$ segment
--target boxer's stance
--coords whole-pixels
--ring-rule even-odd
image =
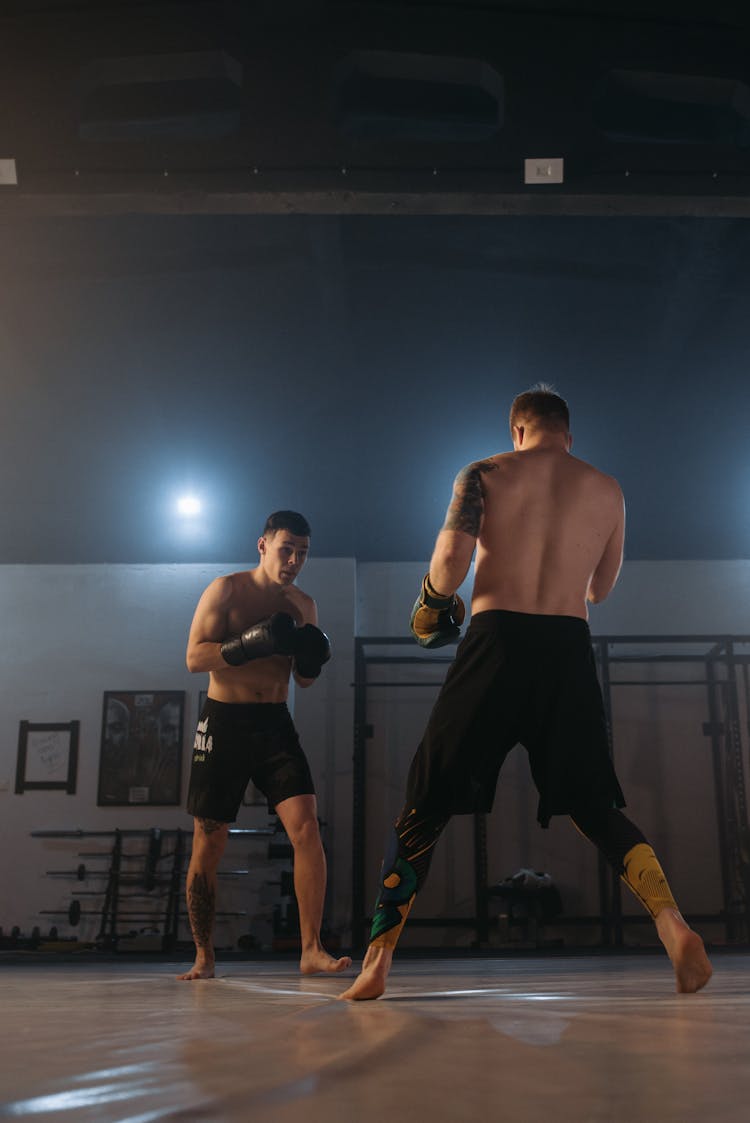
[[[197,954],[192,969],[178,977],[185,980],[214,977],[213,934],[218,866],[227,842],[229,826],[236,818],[246,786],[251,779],[268,800],[269,810],[277,814],[294,849],[294,885],[300,914],[302,974],[335,973],[351,965],[350,958],[333,959],[320,944],[320,931],[326,883],[326,863],[319,832],[313,780],[286,704],[290,672],[301,687],[310,687],[330,656],[330,642],[318,627],[316,602],[294,585],[308,555],[310,527],[297,512],[281,511],[270,516],[258,543],[259,563],[256,568],[218,578],[211,583],[200,598],[189,633],[186,661],[190,672],[209,672],[208,698],[197,727],[187,806],[194,819],[194,836],[186,888],[189,919]]]
[[[456,638],[465,612],[455,592],[465,578],[477,547],[471,621],[437,700],[410,769],[405,803],[385,859],[368,950],[359,976],[341,998],[374,999],[384,992],[394,948],[412,903],[427,874],[432,851],[451,814],[491,811],[500,766],[516,742],[525,745],[539,796],[538,820],[546,828],[552,815],[568,814],[581,832],[593,841],[650,913],[675,970],[678,992],[695,992],[706,984],[712,972],[702,941],[681,916],[655,854],[637,827],[619,810],[625,803],[610,759],[604,712],[589,633],[587,603],[603,601],[615,584],[623,559],[624,503],[618,483],[571,454],[567,403],[544,386],[516,397],[509,419],[514,451],[471,464],[461,472],[412,617],[412,630],[422,646],[438,646]]]

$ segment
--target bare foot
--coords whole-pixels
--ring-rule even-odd
[[[203,979],[214,978],[214,959],[209,960],[199,956],[190,970],[177,976],[177,980],[190,981],[198,979]]]
[[[347,955],[336,960],[320,946],[303,951],[300,961],[300,971],[302,975],[325,974],[338,974],[351,966],[352,960]]]
[[[370,947],[364,959],[361,972],[350,988],[338,997],[342,1000],[369,1000],[378,998],[384,993],[393,955],[392,949],[381,947],[374,948]]]
[[[695,993],[707,984],[713,972],[701,937],[689,927],[679,912],[674,909],[668,908],[661,911],[656,919],[657,931],[673,965],[676,978],[676,989],[678,993]]]

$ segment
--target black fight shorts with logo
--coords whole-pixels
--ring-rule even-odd
[[[248,783],[252,781],[265,797],[271,814],[278,803],[293,796],[315,794],[311,772],[286,703],[226,703],[208,698],[199,719],[195,738],[187,803],[187,811],[197,818],[226,822],[235,822]]]
[[[588,624],[577,617],[528,614],[497,610],[474,614],[446,677],[411,766],[407,784],[407,806],[431,813],[459,814],[491,811],[501,764],[514,746],[520,742],[528,752],[532,776],[539,794],[537,819],[545,827],[552,815],[579,813],[626,805],[610,756],[607,728]]]

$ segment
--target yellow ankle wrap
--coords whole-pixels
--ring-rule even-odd
[[[393,926],[386,930],[382,930],[376,935],[371,934],[370,946],[394,949],[397,943],[407,918],[416,895],[414,893],[406,903],[396,906],[397,913],[400,917]],[[373,934],[377,929],[377,924],[373,924]]]
[[[623,861],[624,869],[622,879],[654,918],[666,907],[677,908],[664,873],[651,846],[644,843],[639,843],[626,853]]]

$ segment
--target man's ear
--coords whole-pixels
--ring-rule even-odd
[[[573,444],[573,437],[572,433],[569,433],[568,436],[567,448],[569,452],[572,450]]]
[[[512,436],[515,449],[520,449],[523,445],[525,431],[524,426],[520,426],[514,425],[512,428]]]
[[[258,540],[257,547],[260,554],[264,554],[266,546],[265,537],[261,536]]]

